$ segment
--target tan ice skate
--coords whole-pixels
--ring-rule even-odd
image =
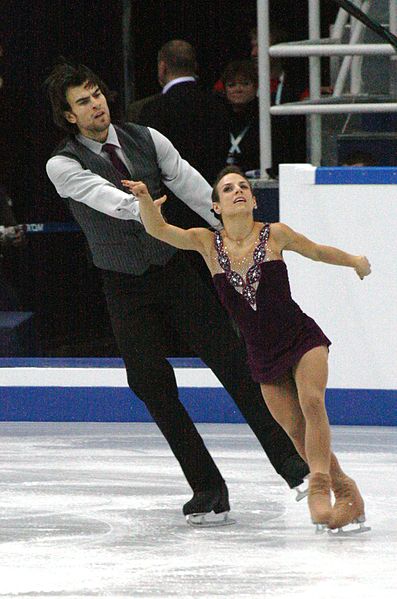
[[[331,485],[331,480],[330,475],[316,472],[310,475],[309,484],[308,503],[313,524],[315,524],[317,533],[323,532],[328,525],[329,520],[331,516],[332,510],[330,491]]]
[[[350,534],[369,531],[370,527],[364,526],[365,518],[364,502],[354,480],[343,474],[343,476],[333,476],[331,484],[335,497],[335,502],[328,525],[331,533],[336,534]],[[359,524],[359,527],[351,530],[344,530],[342,528],[350,524]]]

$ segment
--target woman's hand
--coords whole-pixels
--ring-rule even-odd
[[[362,280],[371,273],[371,266],[366,256],[358,256],[356,261],[356,265],[354,267],[355,271],[360,278]]]
[[[133,195],[139,199],[148,199],[152,200],[152,199],[148,191],[147,187],[142,181],[122,180],[121,182],[123,186],[130,190]]]
[[[167,196],[165,195],[155,200],[151,196],[148,191],[147,187],[142,181],[122,180],[123,186],[128,188],[134,196],[138,199],[148,200],[152,201],[158,210],[161,211],[161,205],[167,200]]]

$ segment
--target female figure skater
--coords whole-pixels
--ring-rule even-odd
[[[213,209],[223,224],[223,230],[215,233],[203,228],[182,229],[166,223],[161,215],[160,208],[166,197],[153,201],[144,183],[129,181],[122,182],[139,199],[142,222],[149,234],[180,249],[195,250],[201,253],[211,273],[220,299],[232,318],[237,322],[247,347],[249,365],[254,380],[260,383],[264,399],[272,415],[286,431],[310,469],[308,504],[312,520],[317,529],[340,529],[350,523],[360,523],[360,530],[365,519],[364,503],[355,482],[344,473],[331,449],[329,424],[325,406],[325,392],[328,372],[327,365],[329,341],[316,323],[303,312],[291,297],[286,264],[283,259],[283,251],[294,251],[310,259],[336,265],[351,267],[361,279],[370,274],[370,265],[366,257],[348,254],[336,248],[317,244],[282,223],[265,224],[254,221],[253,214],[256,203],[250,184],[238,168],[231,166],[224,168],[218,176],[213,189]],[[335,504],[331,504],[331,488],[335,497]]]

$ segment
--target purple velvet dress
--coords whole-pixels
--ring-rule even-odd
[[[215,245],[219,264],[223,272],[215,274],[213,278],[216,289],[222,303],[231,317],[236,322],[245,341],[248,357],[248,362],[253,379],[260,383],[269,383],[276,380],[288,371],[306,352],[315,347],[324,345],[328,347],[331,343],[313,319],[307,316],[292,298],[290,288],[286,264],[280,259],[270,261],[266,259],[267,243],[270,231],[270,224],[265,224],[261,230],[258,242],[253,253],[253,261],[245,277],[231,269],[230,260],[225,249],[220,232],[215,233]]]

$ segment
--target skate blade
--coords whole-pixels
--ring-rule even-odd
[[[302,500],[306,497],[308,496],[309,489],[307,488],[303,489],[303,490],[299,487],[295,487],[294,490],[296,491],[296,495],[295,500],[296,501],[298,502]]]
[[[328,530],[328,534],[332,536],[339,537],[347,537],[371,531],[371,527],[367,526],[364,524],[366,520],[364,515],[355,520],[351,523],[343,527],[339,528],[335,530],[331,529]]]
[[[304,488],[302,488],[304,482],[292,489],[296,491],[296,495],[295,500],[298,502],[302,500],[306,497],[307,497],[309,492],[309,488],[308,485]],[[305,478],[304,476],[304,481],[305,481],[309,478],[308,474]]]
[[[315,533],[316,535],[320,535],[323,534],[329,530],[327,525],[325,524],[313,523],[315,526]]]
[[[230,518],[228,512],[223,512],[218,514],[210,513],[204,513],[190,514],[186,516],[186,520],[189,525],[195,528],[207,528],[227,526],[235,524],[237,520]]]

